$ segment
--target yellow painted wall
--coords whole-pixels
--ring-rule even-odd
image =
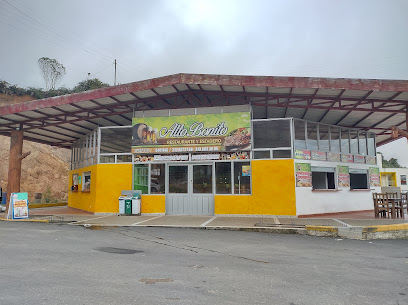
[[[97,165],[90,166],[70,171],[69,174],[69,185],[68,202],[68,206],[92,212],[95,212],[96,187],[94,182],[97,175]],[[90,192],[82,192],[83,173],[89,171],[91,172],[91,177]],[[78,185],[78,191],[71,191],[71,187],[73,184],[73,180],[72,178],[73,174],[77,174],[82,177],[81,180],[81,184]]]
[[[141,213],[165,213],[165,195],[142,195],[141,206]]]
[[[121,194],[122,190],[132,190],[132,164],[99,164],[79,169],[70,171],[69,176],[69,187],[72,187],[72,175],[77,173],[81,176],[84,172],[91,171],[91,185],[90,192],[81,192],[82,185],[79,185],[79,191],[75,192],[69,191],[68,200],[68,206],[96,213],[119,213],[118,198]],[[82,177],[81,182],[83,182],[83,177]]]
[[[119,213],[118,198],[123,190],[132,190],[132,164],[98,164],[96,183],[97,192],[96,195],[95,212],[102,213]],[[92,177],[91,179],[91,185],[92,183]]]
[[[252,195],[215,195],[215,214],[243,214],[266,215],[296,215],[295,181],[294,170],[294,159],[287,160],[255,160],[251,162],[252,166]]]

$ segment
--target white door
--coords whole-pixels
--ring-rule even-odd
[[[166,214],[171,215],[214,215],[214,164],[190,164],[186,165],[182,164],[169,164],[166,172],[168,173],[166,178],[167,182],[166,199]]]

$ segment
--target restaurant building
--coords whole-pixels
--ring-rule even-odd
[[[46,116],[44,127],[27,124],[24,134],[26,138],[72,149],[68,206],[96,213],[119,213],[118,198],[123,190],[137,190],[141,192],[141,213],[175,215],[276,215],[299,216],[373,209],[372,193],[381,191],[380,171],[377,165],[376,146],[391,142],[390,129],[394,124],[406,129],[406,115],[408,96],[408,81],[398,81],[272,77],[179,74],[171,76],[96,90],[42,101],[19,110],[27,117],[32,108]]]

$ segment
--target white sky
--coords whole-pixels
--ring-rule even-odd
[[[0,0],[0,79],[24,87],[45,87],[36,61],[42,57],[55,58],[66,67],[67,73],[60,85],[70,87],[87,78],[87,74],[113,85],[114,77],[113,60],[118,60],[117,80],[120,84],[182,72],[191,73],[329,77],[395,79],[408,79],[408,0],[383,1],[375,0],[307,0],[206,0],[117,0],[69,0]],[[402,139],[381,148],[386,158],[396,157],[408,167],[408,147],[406,140]]]

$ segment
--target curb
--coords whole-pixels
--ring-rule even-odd
[[[17,222],[31,222],[46,223],[50,223],[50,221],[49,220],[37,219],[10,219],[0,218],[0,221]]]
[[[45,203],[43,204],[29,204],[29,209],[36,208],[55,207],[64,206],[66,206],[68,205],[68,203]]]

